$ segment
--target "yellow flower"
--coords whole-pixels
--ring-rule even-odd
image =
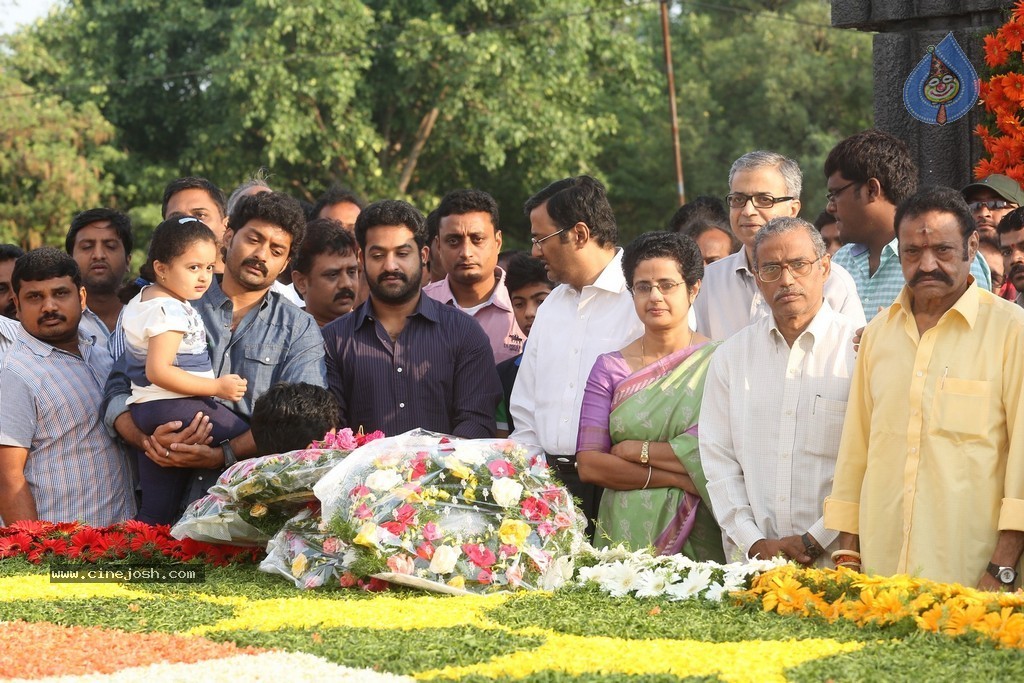
[[[447,585],[460,589],[465,589],[465,578],[462,576],[456,576],[447,581]]]
[[[922,630],[937,633],[940,631],[940,625],[943,619],[943,610],[941,606],[936,605],[915,617],[915,621]]]
[[[531,529],[527,523],[519,520],[504,519],[499,530],[499,537],[502,543],[519,547],[523,544],[530,533]]]
[[[357,535],[352,541],[357,544],[372,548],[377,548],[378,546],[376,535],[377,527],[373,522],[366,522],[360,529]]]
[[[249,512],[250,516],[256,518],[260,518],[266,515],[269,509],[265,506],[257,503],[251,507]]]
[[[464,480],[469,478],[472,474],[472,470],[466,465],[456,458],[450,456],[444,460],[445,467],[456,477]]]
[[[294,577],[298,578],[305,572],[308,562],[307,557],[303,554],[299,554],[293,560],[291,568],[291,572]]]

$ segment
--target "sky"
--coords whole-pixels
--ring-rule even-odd
[[[0,0],[0,34],[8,34],[22,24],[30,23],[36,19],[44,16],[49,12],[50,8],[58,4],[59,0]]]

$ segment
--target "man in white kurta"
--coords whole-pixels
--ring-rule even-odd
[[[761,318],[725,341],[714,354],[705,387],[699,430],[701,458],[714,512],[723,532],[726,559],[781,555],[805,564],[826,562],[837,534],[824,528],[821,505],[830,491],[846,408],[854,357],[852,338],[859,324],[834,311],[822,293],[830,266],[821,237],[809,223],[795,218],[777,218],[765,225],[755,239],[760,288],[774,314]]]

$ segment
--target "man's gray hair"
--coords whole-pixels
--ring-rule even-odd
[[[757,150],[743,155],[734,162],[730,170],[728,181],[731,190],[734,177],[737,172],[754,170],[767,167],[776,169],[783,177],[787,195],[799,199],[802,191],[802,173],[797,162],[776,152],[761,150]]]
[[[254,188],[261,188],[261,191],[272,191],[267,182],[269,175],[267,168],[261,168],[254,172],[250,179],[235,188],[228,199],[226,205],[227,214],[230,216],[242,198],[251,194],[250,190]]]
[[[753,261],[756,267],[758,248],[763,242],[773,237],[787,233],[802,230],[806,232],[810,238],[817,258],[823,257],[827,250],[826,245],[819,231],[810,223],[803,219],[796,217],[776,217],[765,224],[754,236],[753,249]]]

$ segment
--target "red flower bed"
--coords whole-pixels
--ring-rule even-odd
[[[103,528],[95,528],[77,523],[56,523],[36,521],[19,521],[7,527],[0,527],[0,559],[22,557],[35,564],[55,559],[65,559],[80,562],[140,561],[199,562],[220,566],[261,561],[264,549],[205,543],[189,539],[177,540],[170,536],[168,525],[155,526],[136,521],[129,521]]]

